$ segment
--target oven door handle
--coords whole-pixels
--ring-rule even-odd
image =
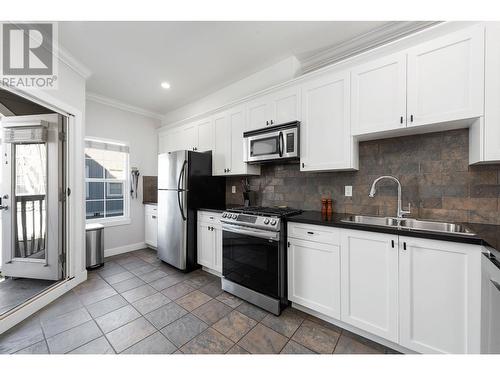
[[[227,224],[223,224],[222,228],[224,232],[225,231],[238,234],[247,235],[252,237],[256,237],[275,241],[279,240],[279,232],[273,232],[261,230],[246,228],[239,226],[231,225]]]

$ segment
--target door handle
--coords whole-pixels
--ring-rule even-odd
[[[284,141],[283,132],[280,131],[279,134],[279,141],[278,148],[279,156],[281,157],[283,156],[284,146]]]

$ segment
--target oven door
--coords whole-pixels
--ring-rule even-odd
[[[223,224],[223,274],[224,278],[238,284],[271,297],[279,299],[282,293],[282,288],[280,284],[281,271],[280,270],[280,263],[282,260],[282,254],[280,254],[280,240],[279,233],[234,225]]]

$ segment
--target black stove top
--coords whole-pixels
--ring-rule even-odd
[[[248,214],[267,216],[274,216],[285,217],[299,214],[303,212],[302,210],[285,207],[272,207],[252,206],[247,207],[239,207],[227,210],[233,212]]]

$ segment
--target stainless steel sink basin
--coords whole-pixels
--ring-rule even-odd
[[[369,225],[389,227],[398,227],[412,230],[437,232],[461,234],[462,235],[476,235],[465,226],[461,224],[448,223],[444,222],[428,221],[406,218],[401,219],[390,217],[381,217],[358,215],[354,215],[340,221],[350,223],[354,223],[362,225]]]

